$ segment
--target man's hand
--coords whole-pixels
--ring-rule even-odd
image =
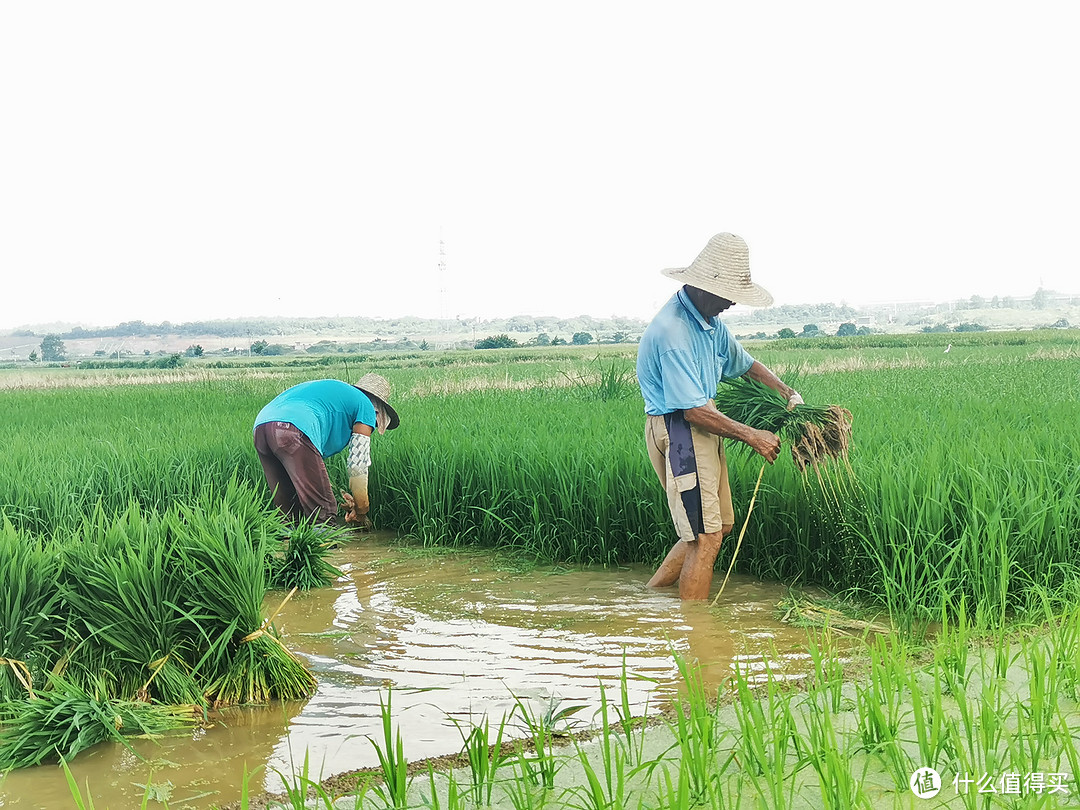
[[[343,502],[343,507],[346,511],[345,518],[346,525],[354,525],[363,530],[368,530],[372,529],[372,523],[367,513],[362,514],[358,513],[356,504],[352,495],[345,491],[341,491]]]
[[[754,450],[765,458],[768,463],[772,464],[778,456],[782,444],[778,436],[770,431],[760,430],[755,430],[750,438],[746,443]]]
[[[787,411],[792,411],[796,406],[805,404],[800,394],[796,391],[792,391],[787,402]]]

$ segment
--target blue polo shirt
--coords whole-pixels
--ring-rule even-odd
[[[345,449],[350,439],[353,425],[358,422],[374,427],[376,423],[375,408],[368,396],[354,386],[338,380],[318,380],[298,384],[287,389],[262,408],[255,421],[255,427],[268,422],[278,421],[290,423],[306,435],[325,459]]]
[[[716,396],[719,380],[743,376],[755,362],[717,317],[705,320],[691,302],[684,289],[680,289],[661,309],[645,330],[640,341],[637,362],[637,375],[647,414],[660,415],[703,405]]]

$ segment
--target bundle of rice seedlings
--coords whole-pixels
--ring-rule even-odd
[[[84,523],[81,541],[71,546],[64,555],[63,598],[71,609],[76,668],[96,678],[104,662],[115,684],[115,696],[146,701],[154,698],[163,704],[204,704],[203,691],[196,674],[198,639],[183,608],[190,585],[175,550],[166,520],[155,514],[148,516],[134,503],[126,512],[111,521],[99,511]]]
[[[104,688],[88,691],[58,676],[48,675],[49,684],[32,699],[0,703],[0,772],[35,765],[59,756],[65,761],[97,743],[108,740],[123,740],[125,736],[138,735],[158,736],[168,731],[194,724],[198,720],[192,706],[168,706],[104,698]]]
[[[790,412],[784,397],[773,389],[747,377],[741,377],[733,380],[725,380],[715,398],[717,408],[732,419],[758,429],[772,431],[785,443],[791,446],[793,460],[801,471],[808,466],[816,466],[827,459],[847,460],[851,437],[852,416],[850,411],[835,405],[826,406],[798,405]]]
[[[784,397],[773,389],[747,377],[740,377],[721,385],[715,400],[717,408],[731,418],[755,428],[774,432],[790,449],[792,458],[798,470],[805,474],[812,469],[829,509],[838,515],[843,513],[843,501],[854,496],[854,480],[848,457],[852,433],[852,414],[848,410],[836,405],[820,406],[798,405],[789,411]],[[834,473],[829,473],[824,465],[829,459],[841,462],[841,467]]]
[[[339,538],[345,534],[345,530],[328,530],[308,522],[302,522],[290,530],[287,536],[278,542],[268,557],[270,582],[273,588],[306,590],[329,585],[342,573],[327,560],[332,550],[338,544]]]
[[[250,525],[223,502],[215,504],[206,498],[174,514],[177,542],[193,587],[188,597],[192,606],[192,618],[198,621],[212,642],[208,656],[209,682],[205,692],[215,706],[306,698],[313,693],[316,685],[315,677],[282,643],[273,631],[270,620],[262,619],[262,602],[267,590],[266,550],[269,541],[265,533],[249,535]]]
[[[34,696],[34,683],[57,655],[60,597],[57,589],[55,555],[39,540],[21,536],[6,517],[0,525],[0,571],[3,575],[3,585],[0,589],[0,702]]]

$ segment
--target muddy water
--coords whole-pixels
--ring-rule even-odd
[[[337,551],[334,561],[343,574],[333,587],[295,596],[276,619],[288,646],[308,661],[320,680],[317,693],[307,702],[227,711],[214,718],[211,726],[155,742],[135,739],[131,750],[111,743],[83,753],[71,764],[75,778],[92,793],[97,808],[138,808],[148,781],[171,808],[204,808],[237,800],[246,770],[254,790],[281,790],[277,771],[292,773],[308,754],[311,774],[325,776],[378,763],[369,736],[381,741],[380,701],[392,686],[393,715],[402,732],[408,760],[457,752],[462,745],[458,725],[467,729],[487,712],[495,725],[512,707],[515,694],[541,712],[553,703],[588,706],[576,716],[589,720],[598,703],[601,679],[616,699],[625,655],[631,699],[637,712],[658,707],[674,694],[680,680],[672,651],[700,660],[705,679],[715,689],[736,661],[799,678],[806,667],[806,633],[777,621],[776,604],[786,591],[781,585],[732,576],[718,608],[680,603],[674,590],[658,593],[644,587],[650,572],[641,567],[566,571],[544,568],[524,572],[499,569],[488,554],[411,552],[391,547],[388,538],[370,537]],[[73,804],[62,770],[51,765],[11,773],[0,787],[0,808],[72,808]],[[282,593],[267,598],[267,610],[277,608]]]

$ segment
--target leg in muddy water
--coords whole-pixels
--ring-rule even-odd
[[[685,600],[704,600],[708,598],[713,576],[713,569],[724,535],[730,532],[732,527],[725,525],[721,532],[705,533],[700,534],[696,543],[688,544],[679,581],[680,597]]]
[[[672,548],[647,584],[648,587],[664,587],[672,585],[678,580],[681,573],[689,544],[683,541],[678,541]]]

